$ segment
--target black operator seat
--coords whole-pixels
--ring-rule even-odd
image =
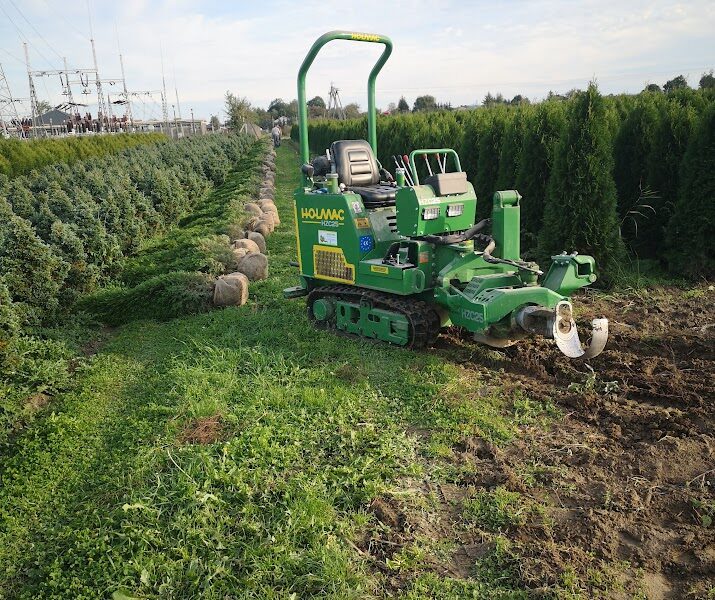
[[[360,195],[366,208],[376,208],[395,205],[396,187],[380,183],[380,176],[378,163],[368,142],[364,140],[342,140],[333,142],[331,146],[331,157],[334,162],[339,181],[345,185],[347,189]]]

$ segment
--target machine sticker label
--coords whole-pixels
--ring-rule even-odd
[[[388,274],[389,272],[389,268],[385,266],[375,265],[371,265],[371,272],[383,274]]]
[[[434,197],[436,198],[422,198],[418,199],[418,202],[420,206],[430,205],[435,204],[439,204],[442,200],[438,197]]]
[[[365,229],[370,228],[369,218],[360,217],[355,219],[356,227],[359,229]]]
[[[376,42],[380,42],[380,36],[378,35],[362,33],[351,33],[351,39],[357,41]]]
[[[306,207],[301,208],[301,219],[304,223],[317,224],[327,227],[337,227],[344,224],[345,216],[345,209],[324,208]]]
[[[336,231],[332,231],[318,230],[318,240],[320,245],[337,246],[338,244],[338,235]]]
[[[424,264],[428,263],[430,259],[430,255],[429,251],[424,251],[419,253],[419,262],[420,264]]]
[[[466,309],[462,309],[461,313],[463,318],[477,323],[484,323],[484,316],[478,311]]]
[[[361,202],[353,201],[351,204],[353,212],[356,214],[362,213],[363,212],[362,205],[359,203]]]

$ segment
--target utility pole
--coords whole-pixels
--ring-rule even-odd
[[[123,91],[124,99],[126,103],[125,110],[125,114],[127,118],[128,123],[131,127],[133,124],[133,118],[129,96],[127,89],[124,66],[123,61],[123,57],[121,53],[119,55],[120,61],[121,71],[123,86]]]
[[[63,57],[64,71],[64,89],[63,93],[67,98],[67,102],[70,107],[70,111],[74,111],[75,104],[71,87],[70,82],[68,66],[66,57]]]
[[[174,80],[175,90],[176,104],[178,111],[179,120],[180,119],[182,119],[180,103],[179,102],[178,90],[176,82],[175,69],[174,72],[174,76],[173,74]]]
[[[192,134],[195,134],[196,132],[195,127],[194,116],[194,112],[192,107],[191,110],[191,126]]]
[[[102,82],[99,76],[95,44],[93,37],[90,40],[91,44],[93,59],[95,74],[95,81],[97,89],[99,132],[104,131],[104,119],[107,118],[107,111],[102,86]]]
[[[345,120],[346,116],[339,94],[339,89],[335,87],[331,81],[331,86],[329,94],[329,99],[328,106],[326,110],[326,116],[329,118],[335,118],[339,120]]]
[[[7,137],[19,137],[18,133],[22,131],[18,112],[15,104],[16,100],[12,95],[10,88],[3,69],[2,64],[0,64],[0,126]]]
[[[178,140],[180,136],[179,133],[179,123],[177,119],[176,109],[174,104],[172,104],[172,107],[175,125],[176,131],[176,136]]]
[[[23,44],[29,83],[30,96],[31,114],[31,123],[30,134],[32,138],[36,137],[36,127],[38,115],[38,102],[30,64],[28,46],[25,41]],[[43,129],[43,136],[44,134],[44,127]]]
[[[165,77],[163,55],[163,49],[160,43],[161,70],[162,74],[162,108],[165,127],[165,134],[170,135],[169,127],[167,98]]]

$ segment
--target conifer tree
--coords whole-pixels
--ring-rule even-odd
[[[712,104],[704,114],[688,146],[682,165],[680,188],[674,214],[668,228],[667,243],[668,251],[667,258],[670,269],[673,273],[708,279],[715,277],[715,194],[715,114],[715,104]]]
[[[595,84],[591,83],[586,91],[577,93],[569,104],[567,111],[567,123],[557,147],[552,171],[549,182],[544,217],[544,225],[539,242],[539,253],[542,259],[558,253],[576,251],[594,256],[601,274],[607,273],[614,275],[624,255],[622,242],[620,238],[616,204],[616,189],[612,174],[613,168],[612,142],[609,130],[607,107]]]
[[[504,135],[510,116],[506,108],[498,107],[489,110],[489,124],[481,136],[478,143],[478,159],[476,171],[475,186],[478,198],[477,211],[478,219],[487,217],[491,214],[492,198],[496,188],[501,151]]]
[[[516,188],[522,196],[521,211],[522,232],[531,234],[523,237],[526,250],[535,246],[536,237],[541,229],[548,181],[552,169],[556,145],[565,123],[564,103],[551,101],[539,104],[525,124],[522,154],[516,176]]]

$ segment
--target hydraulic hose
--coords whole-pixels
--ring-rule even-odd
[[[461,243],[473,239],[484,229],[491,225],[491,219],[483,219],[471,228],[461,233],[441,236],[439,235],[426,235],[421,238],[430,243],[438,245],[447,245]]]
[[[492,237],[480,232],[491,225],[491,219],[483,219],[471,228],[459,234],[443,235],[427,235],[420,238],[426,241],[438,245],[445,245],[456,244],[471,240],[480,241],[487,244],[482,255],[485,261],[492,264],[507,264],[523,270],[530,271],[542,276],[543,271],[530,267],[525,263],[495,257],[491,254],[496,247],[496,243]]]
[[[543,275],[543,271],[531,267],[526,263],[522,261],[516,261],[495,257],[491,254],[496,247],[496,242],[490,236],[484,235],[478,235],[477,237],[488,243],[483,251],[482,258],[487,262],[493,264],[506,264],[517,268],[535,273],[538,275]]]

